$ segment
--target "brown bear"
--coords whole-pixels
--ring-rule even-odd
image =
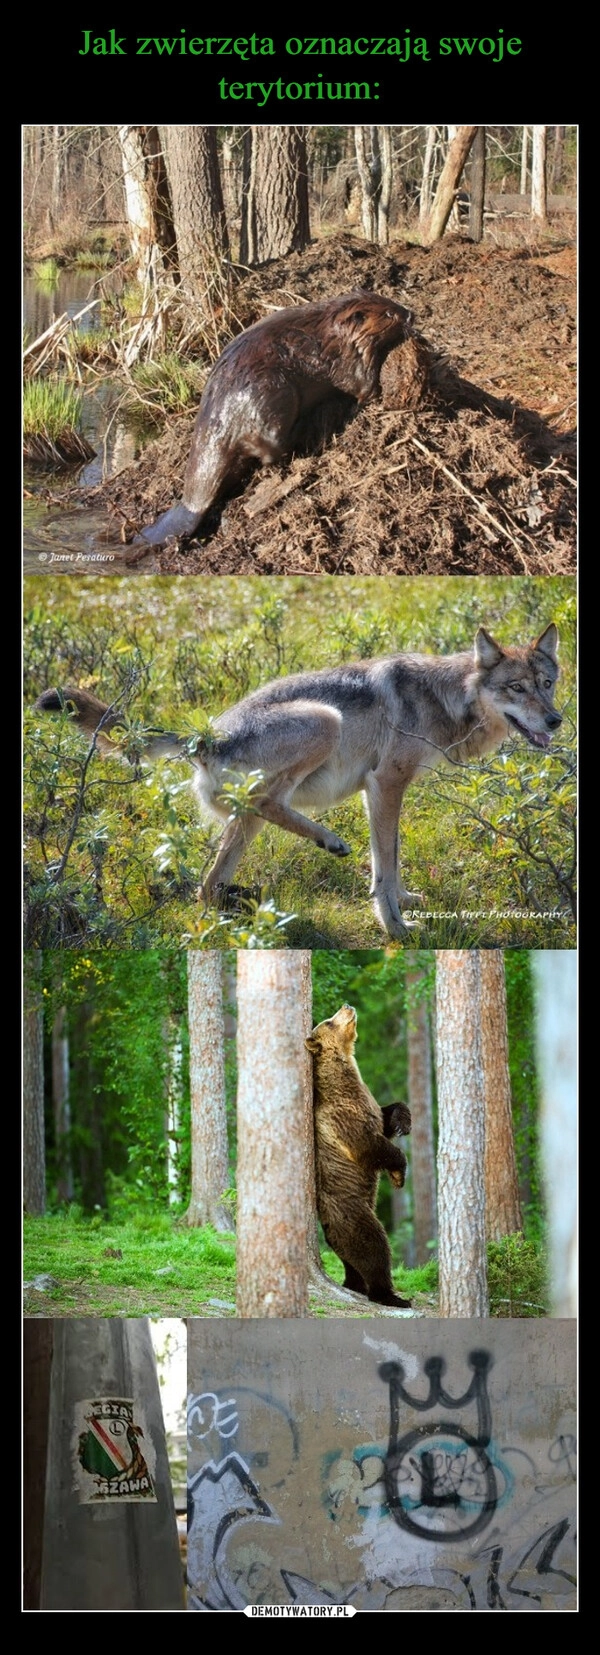
[[[375,1213],[379,1171],[385,1169],[396,1187],[403,1187],[407,1164],[405,1154],[389,1139],[410,1131],[411,1117],[408,1107],[400,1102],[381,1109],[362,1080],[354,1055],[357,1023],[356,1010],[345,1004],[332,1018],[317,1025],[306,1042],[313,1057],[315,1126],[318,1213],[328,1245],[338,1254],[345,1267],[344,1287],[365,1295],[373,1302],[408,1309],[411,1303],[395,1293],[391,1277],[391,1255],[387,1236]]]

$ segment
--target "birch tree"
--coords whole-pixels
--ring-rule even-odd
[[[480,966],[479,951],[437,951],[436,956],[436,1051],[438,1106],[438,1196],[440,1317],[485,1317],[488,1313],[485,1219],[485,1099],[480,1033]]]
[[[304,1316],[308,1306],[308,1239],[307,1191],[310,1177],[309,1148],[310,1075],[305,1039],[310,1029],[310,955],[303,951],[238,952],[238,1177],[237,1312],[242,1318]]]
[[[222,955],[217,951],[189,951],[187,957],[190,1060],[191,1150],[191,1196],[185,1222],[193,1227],[210,1223],[217,1231],[226,1232],[233,1229],[232,1219],[223,1197],[229,1186],[228,1153],[225,1100],[224,1037],[222,979]]]

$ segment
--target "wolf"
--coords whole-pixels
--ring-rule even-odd
[[[194,768],[194,788],[200,804],[225,824],[215,860],[199,894],[207,904],[222,905],[241,857],[266,820],[341,858],[350,854],[350,847],[336,832],[305,814],[305,810],[323,811],[362,791],[369,818],[374,908],[380,924],[390,937],[404,941],[413,923],[402,914],[423,899],[403,886],[398,864],[399,817],[405,791],[415,776],[444,762],[457,767],[497,748],[507,736],[517,734],[539,751],[545,752],[563,720],[553,701],[558,671],[558,628],[551,622],[536,640],[521,647],[504,647],[483,627],[479,627],[471,650],[445,656],[405,653],[303,672],[266,683],[214,719],[211,738],[199,739],[192,754],[188,740],[165,732],[148,732],[142,757],[150,762],[163,757],[187,758]],[[82,688],[46,689],[35,704],[40,711],[53,712],[67,708],[80,728],[102,750],[115,753],[111,732],[123,725],[122,716]],[[251,808],[232,817],[223,785],[252,775],[256,780]]]

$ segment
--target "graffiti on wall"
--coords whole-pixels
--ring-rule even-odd
[[[335,1408],[321,1410],[334,1432],[330,1447],[314,1446],[320,1417],[307,1413],[297,1421],[279,1398],[247,1387],[195,1394],[189,1400],[189,1441],[196,1467],[189,1476],[189,1534],[190,1608],[204,1611],[241,1610],[251,1603],[350,1604],[363,1610],[525,1611],[575,1607],[573,1488],[577,1455],[574,1435],[561,1431],[540,1451],[495,1435],[490,1389],[492,1353],[473,1349],[467,1356],[466,1384],[448,1387],[444,1357],[438,1353],[411,1367],[409,1390],[406,1367],[396,1358],[377,1364],[373,1380],[388,1387],[389,1417],[388,1442],[360,1442],[349,1450],[346,1428],[342,1447],[335,1440]],[[311,1566],[298,1569],[299,1550]]]

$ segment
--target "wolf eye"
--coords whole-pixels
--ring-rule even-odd
[[[553,680],[549,679],[543,680],[543,687],[548,688],[553,688]]]
[[[518,681],[514,681],[509,687],[518,693],[526,693],[526,686]]]

